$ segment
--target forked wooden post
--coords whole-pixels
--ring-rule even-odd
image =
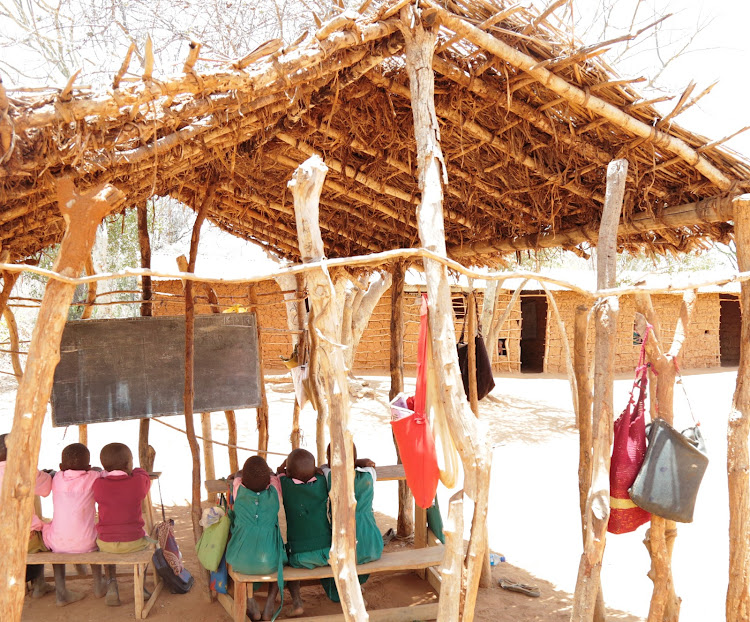
[[[20,622],[25,589],[25,559],[34,501],[34,488],[41,437],[41,430],[51,392],[54,371],[60,357],[60,340],[75,289],[75,285],[51,279],[47,284],[30,344],[26,372],[18,387],[12,431],[7,440],[8,456],[0,500],[0,548],[3,552],[3,562],[0,566],[0,611],[7,622]],[[96,231],[103,218],[121,204],[126,195],[111,185],[99,186],[82,194],[77,193],[72,179],[58,180],[57,193],[58,205],[65,222],[66,230],[53,270],[66,277],[79,277],[94,241]]]
[[[467,402],[458,365],[449,280],[446,268],[438,262],[424,260],[428,296],[429,318],[435,368],[439,371],[437,392],[442,398],[450,432],[461,457],[465,475],[464,494],[474,501],[471,532],[468,549],[464,557],[464,573],[448,576],[449,582],[460,582],[459,620],[470,622],[473,618],[482,565],[487,548],[486,518],[487,514],[491,457],[485,434]],[[441,255],[446,255],[445,233],[443,215],[443,186],[447,181],[439,137],[439,127],[434,106],[434,75],[432,64],[437,31],[428,24],[435,14],[408,6],[401,10],[401,30],[405,39],[406,68],[409,76],[412,110],[417,148],[418,178],[421,200],[417,210],[417,220],[421,246]],[[448,620],[448,614],[442,610],[439,620]],[[455,586],[444,586],[449,592]]]
[[[331,510],[333,535],[330,560],[345,619],[351,621],[365,622],[369,619],[360,590],[356,569],[356,525],[355,520],[356,502],[354,492],[354,465],[352,451],[352,437],[349,428],[349,396],[343,344],[336,343],[337,325],[342,315],[336,304],[334,287],[327,269],[305,273],[310,304],[309,330],[316,335],[315,346],[318,350],[318,370],[320,383],[325,390],[324,399],[320,399],[321,410],[329,410],[331,446]],[[296,169],[288,185],[293,195],[300,252],[304,264],[324,259],[324,250],[319,225],[319,198],[328,168],[318,156],[312,156]]]
[[[391,401],[404,390],[404,302],[405,262],[399,261],[393,264],[392,273],[391,295],[390,342],[390,365],[391,383],[389,395]],[[397,524],[397,536],[402,537],[408,537],[414,533],[414,507],[413,496],[408,486],[404,480],[398,480],[398,496],[399,504]],[[394,445],[396,449],[397,463],[402,464],[400,453],[394,437]]]
[[[584,550],[580,562],[571,617],[571,622],[591,622],[594,618],[596,600],[601,588],[600,575],[610,509],[609,494],[609,470],[611,455],[611,442],[613,423],[613,392],[615,343],[619,306],[617,298],[610,297],[598,300],[595,307],[596,321],[595,370],[592,422],[592,477],[586,505],[586,520]],[[597,287],[601,289],[614,287],[616,283],[616,269],[617,231],[623,200],[628,165],[626,160],[614,160],[608,165],[605,201],[601,220],[597,257]]]
[[[743,622],[750,619],[750,491],[749,486],[750,456],[748,448],[748,437],[750,433],[750,282],[742,282],[740,298],[742,313],[740,359],[735,392],[727,429],[727,471],[729,490],[729,583],[726,601],[726,622]],[[735,204],[734,222],[736,251],[739,271],[750,271],[750,196],[745,195],[745,199]]]

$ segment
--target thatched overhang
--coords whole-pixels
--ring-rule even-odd
[[[281,257],[299,262],[293,204],[286,184],[295,168],[313,153],[321,154],[330,168],[322,194],[320,220],[327,256],[338,257],[418,245],[415,211],[419,202],[412,115],[398,19],[403,0],[340,15],[291,47],[272,40],[244,59],[207,74],[194,72],[192,52],[183,75],[166,79],[145,75],[138,83],[115,80],[114,89],[98,91],[68,89],[40,94],[0,95],[0,242],[12,261],[19,261],[62,239],[63,221],[55,203],[55,179],[71,175],[80,189],[108,181],[127,193],[129,208],[157,195],[171,195],[197,210],[210,182],[216,184],[216,196],[207,217],[226,231],[264,245]],[[466,264],[493,265],[513,250],[557,246],[569,248],[595,238],[604,198],[606,164],[613,158],[626,157],[630,163],[619,244],[626,250],[681,252],[700,248],[710,240],[728,241],[733,234],[731,197],[750,190],[750,162],[703,137],[683,129],[672,120],[691,101],[676,97],[674,112],[663,116],[599,57],[605,47],[583,48],[551,23],[552,17],[500,0],[463,3],[429,1],[421,5],[441,29],[435,59],[437,112],[448,179],[444,208],[449,254]]]

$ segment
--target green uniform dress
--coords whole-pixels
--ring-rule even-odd
[[[327,508],[328,494],[328,485],[325,477],[318,474],[313,481],[306,483],[296,483],[289,477],[284,476],[280,477],[287,523],[287,548],[289,565],[298,568],[313,568],[328,565],[332,534]]]
[[[354,482],[356,505],[356,564],[363,564],[380,559],[384,547],[382,536],[376,523],[372,506],[374,495],[374,480],[371,472],[356,470]],[[329,598],[335,602],[339,602],[339,596],[335,584],[335,580],[331,579],[322,579],[321,582]],[[359,584],[364,584],[370,575],[359,575]],[[327,477],[330,478],[330,471]]]
[[[245,574],[274,574],[288,562],[278,522],[279,498],[276,489],[272,486],[258,493],[241,486],[238,490],[233,508],[229,513],[231,524],[231,535],[227,546],[226,559],[235,571]]]

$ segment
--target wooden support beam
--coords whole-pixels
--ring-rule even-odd
[[[60,358],[60,340],[75,289],[74,285],[55,280],[48,280],[30,344],[26,372],[18,386],[13,425],[7,440],[8,457],[0,498],[0,548],[3,552],[4,562],[0,566],[0,610],[7,622],[20,622],[25,590],[25,562],[28,537],[33,509],[34,489],[41,438],[41,430],[51,392],[54,370]],[[94,241],[97,229],[104,217],[121,205],[126,196],[112,185],[101,185],[82,194],[78,193],[71,178],[62,178],[57,183],[58,206],[66,224],[66,231],[53,270],[68,277],[77,277],[81,272]]]
[[[14,315],[11,309],[6,305],[2,312],[2,314],[6,322],[9,334],[11,362],[15,376],[19,382],[23,375],[23,367],[20,360],[20,344],[18,328]]]
[[[635,215],[626,222],[620,222],[617,231],[617,238],[653,231],[658,232],[667,228],[689,227],[703,224],[732,221],[737,200],[746,194],[740,197],[724,196],[707,199],[692,203],[666,208],[657,216],[651,216],[645,212]],[[451,246],[448,250],[450,256],[456,258],[467,256],[509,252],[542,248],[569,247],[575,246],[584,242],[597,243],[599,232],[595,225],[591,225],[548,234],[536,234],[510,239],[495,239]]]
[[[347,622],[356,620],[364,622],[368,620],[356,572],[356,538],[354,480],[354,467],[352,451],[352,437],[349,428],[349,397],[343,351],[334,338],[338,331],[336,324],[341,316],[336,304],[334,287],[328,272],[324,269],[306,274],[310,305],[309,331],[315,336],[314,345],[319,351],[319,370],[321,383],[325,389],[325,404],[320,406],[330,411],[331,462],[331,509],[333,538],[330,556],[330,562],[340,597],[344,616]],[[318,261],[325,255],[318,223],[318,203],[327,168],[320,158],[313,156],[299,167],[288,184],[294,198],[300,254],[304,263]]]
[[[151,269],[151,248],[148,228],[147,207],[145,203],[138,203],[137,208],[137,223],[141,269]],[[139,442],[138,446],[139,464],[142,468],[149,470],[148,465],[153,463],[153,448],[149,448],[149,434],[150,422],[148,418],[142,418],[139,423]],[[152,297],[151,277],[145,275],[141,280],[142,297],[144,301],[140,307],[140,316],[149,318],[152,314],[152,305],[150,301]]]
[[[239,471],[237,447],[237,429],[236,418],[234,410],[226,410],[225,413],[228,431],[228,444],[231,446],[228,448],[230,468],[230,473],[235,473]]]
[[[576,418],[576,424],[578,417],[578,395],[577,384],[569,342],[565,324],[562,318],[554,296],[547,286],[543,281],[539,281],[546,295],[548,303],[556,322],[561,341],[563,353],[563,359],[565,363],[566,371],[571,390],[573,407]]]
[[[392,271],[391,299],[390,338],[390,369],[391,381],[389,399],[392,400],[404,390],[404,292],[406,265],[404,261],[398,261],[393,264]],[[414,533],[414,505],[413,496],[405,481],[398,481],[398,494],[399,504],[397,524],[397,536],[402,537],[408,537]],[[397,463],[401,464],[400,452],[394,436],[394,445],[397,457]]]
[[[269,410],[265,387],[263,355],[262,354],[262,339],[260,323],[260,316],[258,312],[257,287],[256,283],[248,285],[248,296],[250,304],[256,315],[256,321],[258,352],[259,374],[261,379],[260,386],[260,403],[256,410],[256,421],[258,432],[258,455],[266,459],[269,440]]]
[[[726,622],[743,622],[750,619],[750,455],[747,438],[750,434],[750,283],[743,281],[741,285],[740,304],[742,312],[741,321],[740,359],[735,390],[727,430],[727,473],[729,492],[729,584],[726,600]],[[748,205],[736,210],[734,219],[737,262],[740,271],[750,271],[750,210]]]
[[[649,294],[640,293],[635,295],[636,307],[640,313],[636,315],[636,330],[644,337],[647,320],[655,329],[646,342],[646,351],[648,359],[656,373],[652,385],[652,403],[658,404],[658,416],[673,424],[673,391],[681,352],[696,299],[696,291],[685,291],[669,352],[665,352],[658,320]],[[681,600],[675,593],[671,565],[672,551],[677,532],[676,523],[657,516],[652,515],[651,525],[644,541],[650,555],[652,566],[649,575],[654,583],[654,587],[648,617],[649,622],[678,622]]]
[[[616,106],[568,82],[547,69],[536,59],[528,55],[451,13],[431,0],[425,0],[427,5],[436,12],[438,19],[442,25],[506,62],[523,71],[547,88],[576,105],[580,106],[604,118],[617,127],[651,141],[656,145],[673,153],[695,168],[721,190],[728,191],[734,183],[706,158],[701,156],[683,140],[659,130],[648,124],[629,115]]]
[[[444,527],[445,543],[445,551],[443,563],[441,567],[441,588],[438,606],[437,622],[454,622],[461,619],[461,591],[464,555],[463,493],[459,491],[450,498],[446,523]]]
[[[81,319],[89,319],[93,311],[93,306],[96,299],[98,284],[95,280],[87,285],[87,292],[86,305],[83,310],[81,317]],[[95,272],[92,255],[90,254],[87,258],[84,269],[86,275],[91,276],[96,273]]]
[[[444,409],[451,435],[461,457],[464,470],[464,492],[474,503],[469,545],[463,560],[463,573],[447,577],[448,583],[459,581],[459,621],[469,622],[473,619],[482,564],[487,549],[486,528],[491,460],[486,434],[481,431],[465,397],[457,357],[450,287],[446,268],[438,261],[424,260],[429,308],[429,319],[435,368],[439,369],[437,393],[443,397]],[[434,75],[432,61],[437,31],[423,24],[421,10],[408,5],[401,10],[401,30],[405,39],[406,67],[409,78],[415,137],[417,146],[418,180],[421,197],[417,218],[421,245],[441,255],[446,253],[443,213],[443,186],[447,181],[439,139],[440,135],[434,100]]]
[[[600,203],[604,200],[600,194],[594,193],[572,180],[565,180],[561,175],[546,168],[542,163],[538,162],[524,151],[511,143],[503,140],[486,128],[479,124],[466,118],[462,110],[446,105],[435,105],[435,109],[438,115],[456,125],[475,139],[496,149],[543,179],[586,199],[592,199]],[[396,81],[381,74],[373,71],[366,77],[375,84],[403,97],[408,98],[408,89]]]
[[[571,617],[571,622],[591,622],[594,618],[596,600],[601,589],[600,575],[610,509],[609,502],[609,465],[611,457],[611,442],[613,426],[613,389],[616,334],[619,305],[616,296],[598,300],[596,307],[596,326],[595,369],[592,426],[592,479],[586,505],[586,521],[584,551],[580,561]],[[602,289],[616,286],[616,240],[617,228],[623,201],[628,164],[626,160],[614,160],[607,167],[607,181],[606,198],[601,220],[597,258],[597,288]]]
[[[203,530],[199,522],[201,518],[201,483],[200,452],[195,433],[193,412],[194,390],[194,334],[195,304],[193,290],[193,281],[185,280],[185,318],[186,324],[184,409],[186,430],[192,458],[192,487],[191,514],[194,538],[196,544],[199,539]],[[215,194],[216,186],[211,183],[207,188],[203,202],[197,214],[192,230],[187,272],[194,273],[200,235],[200,230]]]
[[[204,468],[205,472],[205,480],[214,480],[216,477],[212,436],[211,412],[201,412],[201,425],[203,441]]]

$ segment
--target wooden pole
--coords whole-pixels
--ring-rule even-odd
[[[398,261],[393,264],[392,273],[391,296],[390,341],[390,367],[391,381],[389,399],[392,400],[404,390],[404,292],[406,265],[404,261]],[[405,480],[398,480],[398,500],[399,504],[397,524],[397,536],[402,537],[408,537],[414,533],[414,507],[413,496]],[[394,444],[396,451],[398,465],[402,463],[399,449],[394,437]]]
[[[438,622],[453,622],[460,619],[461,589],[464,555],[463,492],[459,491],[450,498],[446,523],[444,527],[445,543],[445,552],[441,570],[441,584],[440,597],[438,605]]]
[[[237,428],[235,412],[232,409],[225,412],[224,410],[227,423],[228,433],[228,444],[232,446],[228,448],[230,468],[230,473],[235,473],[239,471],[237,444]]]
[[[475,338],[477,334],[477,314],[476,295],[472,285],[472,289],[468,295],[467,321],[468,327],[467,331],[469,387],[469,402],[472,411],[477,418],[479,418],[477,381],[476,370],[476,343]],[[484,556],[479,584],[479,587],[486,588],[490,588],[493,586],[491,565],[489,555],[489,545]],[[484,537],[488,542],[488,536]]]
[[[491,457],[486,434],[481,428],[466,399],[458,365],[449,279],[446,268],[438,261],[424,260],[429,308],[429,318],[435,367],[439,371],[437,392],[442,398],[450,432],[461,457],[465,475],[464,492],[474,503],[469,544],[465,554],[462,574],[448,577],[449,582],[460,581],[459,621],[472,622],[483,561],[487,549],[486,528]],[[422,21],[430,18],[430,13],[408,6],[402,9],[400,27],[405,39],[406,68],[408,72],[417,151],[418,177],[421,200],[417,212],[417,222],[421,245],[442,256],[446,254],[442,187],[447,181],[444,162],[439,141],[439,126],[435,111],[432,61],[437,31]]]
[[[94,309],[93,305],[95,301],[98,287],[98,281],[94,281],[87,284],[87,295],[86,304],[81,315],[81,319],[89,319]],[[90,253],[86,260],[85,267],[85,273],[89,276],[95,275],[95,271],[91,254]]]
[[[201,483],[200,452],[195,433],[193,412],[194,390],[194,335],[195,303],[193,293],[193,283],[190,279],[185,282],[185,318],[186,324],[184,409],[186,430],[192,458],[192,487],[191,514],[194,538],[196,544],[202,533],[203,529],[199,522],[201,518]],[[187,272],[193,273],[195,269],[200,231],[215,193],[215,185],[211,184],[208,188],[202,204],[196,215],[196,219],[192,231]]]
[[[577,398],[576,403],[576,421],[579,432],[579,497],[583,542],[585,546],[586,538],[586,503],[592,477],[591,463],[592,459],[592,398],[590,369],[588,359],[588,347],[587,342],[589,315],[590,309],[585,305],[581,305],[576,308],[574,336],[574,372],[576,379]],[[601,585],[596,599],[593,622],[603,622],[606,618],[606,611],[604,605]]]
[[[613,424],[613,389],[616,334],[619,305],[617,297],[607,297],[596,302],[596,333],[594,389],[592,423],[592,477],[586,505],[586,521],[584,551],[580,562],[571,617],[571,622],[591,622],[594,618],[596,600],[601,589],[600,574],[609,516],[609,467],[611,456],[611,443]],[[601,219],[597,257],[597,288],[602,289],[616,286],[616,239],[617,227],[622,207],[628,165],[626,160],[614,160],[608,165],[605,202]]]
[[[26,370],[18,388],[12,429],[7,440],[8,456],[0,500],[0,548],[3,552],[3,562],[0,566],[0,611],[7,622],[20,622],[25,589],[24,577],[27,545],[34,502],[34,488],[41,437],[41,430],[52,387],[54,371],[60,356],[60,340],[75,289],[74,285],[51,279],[47,284],[30,344]],[[66,231],[53,270],[65,276],[76,277],[80,274],[94,241],[97,228],[104,217],[120,205],[126,196],[112,185],[102,185],[82,194],[77,193],[72,179],[64,178],[58,181],[57,190],[58,206],[66,224]]]
[[[23,367],[20,358],[20,343],[17,323],[11,308],[7,306],[3,309],[2,314],[6,322],[8,328],[11,353],[11,361],[15,376],[19,382],[23,374]]]
[[[356,571],[356,525],[355,520],[356,502],[354,492],[354,465],[352,453],[352,437],[349,428],[349,398],[343,348],[332,338],[337,334],[341,313],[336,304],[334,287],[326,268],[306,274],[310,306],[309,331],[316,341],[315,346],[319,353],[320,382],[325,389],[325,400],[321,400],[321,409],[330,409],[331,465],[331,509],[333,538],[330,556],[330,562],[340,597],[345,620],[366,622],[369,618],[365,608]],[[303,263],[318,261],[325,255],[318,220],[319,197],[328,168],[319,157],[313,156],[297,168],[288,185],[293,195],[300,251]]]
[[[211,412],[201,412],[201,425],[203,440],[203,446],[205,477],[206,480],[212,480],[216,479],[212,435]]]
[[[750,491],[749,487],[750,455],[747,438],[750,434],[750,283],[744,281],[741,285],[740,302],[742,311],[741,322],[740,360],[727,433],[728,450],[727,455],[727,471],[729,491],[729,583],[726,600],[726,622],[743,622],[750,619]],[[740,209],[738,204],[734,213],[734,233],[739,271],[750,271],[750,209]]]
[[[143,269],[151,269],[151,250],[147,218],[147,208],[145,202],[137,205],[137,222],[140,256],[140,264]],[[138,447],[139,463],[142,468],[146,469],[149,462],[153,463],[153,456],[150,456],[149,447],[149,439],[150,421],[147,417],[139,421],[139,442]],[[152,297],[152,290],[151,277],[144,275],[141,279],[142,297],[143,301],[150,301]],[[140,308],[140,316],[149,318],[152,314],[152,302],[142,302]]]
[[[265,387],[263,355],[262,352],[262,340],[259,309],[257,305],[257,284],[250,284],[248,287],[248,295],[250,304],[256,315],[256,327],[257,333],[258,355],[260,382],[260,404],[256,410],[256,418],[258,433],[258,455],[266,459],[269,440],[269,410]]]
[[[646,320],[654,326],[654,330],[646,342],[646,351],[648,359],[656,372],[652,402],[656,405],[656,413],[669,423],[673,424],[673,394],[677,368],[696,298],[696,291],[688,291],[684,293],[679,315],[669,352],[664,352],[662,344],[658,318],[652,304],[650,294],[639,294],[635,295],[636,307],[639,311],[636,315],[636,331],[645,336]],[[652,515],[651,524],[644,541],[650,555],[652,564],[649,576],[655,584],[648,617],[649,622],[676,622],[679,618],[681,599],[675,594],[671,565],[672,552],[677,531],[675,522]]]

